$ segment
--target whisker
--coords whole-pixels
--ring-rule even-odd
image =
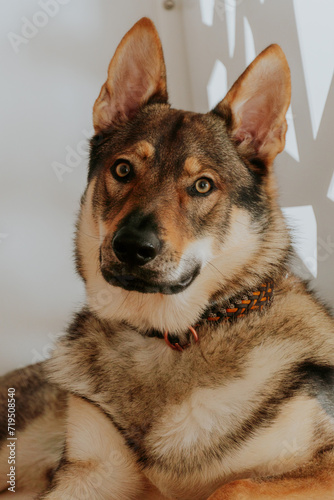
[[[89,234],[81,230],[78,232],[80,232],[86,236],[92,238],[92,239],[96,239],[96,240],[100,241],[100,238]]]
[[[213,264],[209,261],[206,263],[210,266],[216,271],[224,278],[225,278],[224,274]]]
[[[130,292],[129,290],[125,297],[120,307],[123,307],[129,296]]]

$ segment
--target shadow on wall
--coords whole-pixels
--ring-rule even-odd
[[[295,269],[304,279],[315,278],[313,284],[323,297],[334,306],[334,185],[333,162],[331,158],[331,137],[334,126],[334,91],[332,78],[334,66],[334,31],[331,25],[334,18],[334,2],[330,0],[280,0],[183,0],[183,18],[194,109],[203,113],[214,106],[225,94],[227,90],[255,56],[272,43],[279,43],[286,55],[292,72],[292,103],[287,115],[288,127],[285,151],[279,156],[276,165],[282,205],[289,224],[293,231],[294,244],[297,254]]]

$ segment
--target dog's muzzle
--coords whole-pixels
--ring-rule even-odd
[[[165,243],[159,238],[158,225],[153,214],[144,214],[135,210],[122,220],[112,238],[111,243],[107,244],[100,252],[100,258],[101,272],[104,278],[109,284],[130,291],[136,291],[142,293],[150,293],[173,294],[182,292],[189,286],[200,272],[200,264],[195,261],[175,280],[175,275],[170,277],[160,272],[158,259],[152,266],[144,266],[155,260],[161,253]],[[108,253],[112,251],[117,260],[108,258]],[[107,255],[103,259],[103,253]]]

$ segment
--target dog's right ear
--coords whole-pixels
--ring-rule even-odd
[[[94,105],[93,112],[93,120],[95,132],[99,133],[103,131],[122,124],[134,116],[143,105],[156,102],[167,103],[168,97],[166,86],[166,73],[161,42],[153,22],[147,18],[141,18],[123,38],[117,48],[108,68],[108,77]]]

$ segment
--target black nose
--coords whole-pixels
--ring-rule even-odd
[[[150,230],[142,230],[140,231],[134,228],[128,227],[122,227],[115,235],[112,242],[112,247],[117,258],[122,262],[132,265],[142,266],[155,258],[160,250],[160,241],[154,232]]]

